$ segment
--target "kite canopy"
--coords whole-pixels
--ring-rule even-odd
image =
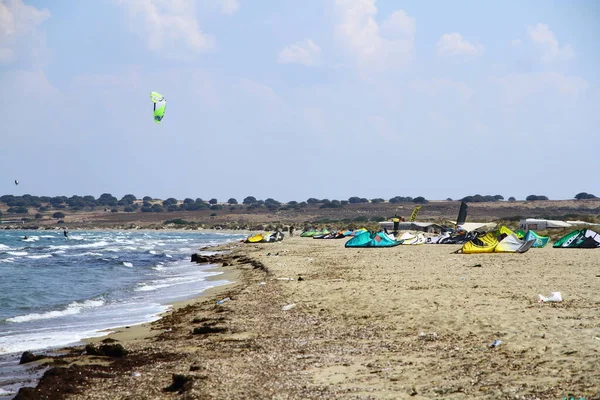
[[[504,226],[502,226],[495,231],[489,232],[482,236],[477,237],[466,243],[465,243],[460,251],[464,254],[485,253],[523,253],[529,250],[536,240],[522,241],[511,230]]]
[[[379,248],[388,247],[393,247],[402,244],[402,241],[397,241],[389,236],[384,232],[370,233],[369,231],[365,231],[357,235],[352,238],[345,243],[345,248],[354,247],[375,247]]]
[[[154,104],[154,119],[156,123],[160,123],[164,116],[166,109],[166,101],[164,97],[160,94],[156,92],[151,92],[150,96],[152,101]]]
[[[272,234],[269,232],[265,232],[263,233],[259,233],[248,237],[245,241],[246,243],[250,243],[267,242],[269,237]]]
[[[553,246],[555,248],[600,248],[600,234],[596,233],[596,232],[589,229],[585,229],[581,230],[575,230],[556,241]]]
[[[321,235],[325,235],[330,233],[328,229],[324,228],[325,229],[317,230],[313,229],[305,231],[302,232],[300,236],[303,237],[312,237]]]
[[[531,246],[535,248],[540,248],[545,246],[547,245],[549,241],[549,237],[547,236],[543,236],[539,235],[532,230],[529,230],[526,234],[524,238],[525,241],[534,240],[535,240],[533,245]]]

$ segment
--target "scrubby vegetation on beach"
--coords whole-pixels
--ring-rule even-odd
[[[223,203],[212,197],[208,200],[187,198],[182,200],[171,197],[163,200],[149,196],[138,198],[130,193],[119,199],[107,192],[96,198],[92,196],[58,196],[8,195],[0,196],[0,218],[3,227],[28,229],[55,228],[64,224],[73,228],[88,228],[99,227],[129,229],[144,228],[159,229],[168,228],[187,229],[210,228],[235,229],[280,229],[292,224],[298,227],[312,226],[351,227],[377,227],[377,223],[397,215],[408,218],[415,206],[421,205],[417,220],[433,222],[456,219],[461,200],[469,203],[469,221],[507,221],[509,226],[517,225],[520,219],[527,218],[596,221],[600,220],[600,200],[593,195],[584,192],[576,194],[572,200],[545,200],[548,196],[532,195],[525,201],[512,198],[505,202],[503,195],[470,195],[457,200],[429,200],[422,197],[396,196],[387,200],[380,198],[367,199],[363,197],[353,196],[345,200],[309,198],[305,201],[280,202],[270,197],[264,200],[249,195],[240,201],[232,197]]]

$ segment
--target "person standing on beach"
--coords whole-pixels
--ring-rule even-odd
[[[289,229],[290,235],[290,237],[293,237],[294,235],[294,229],[295,229],[293,225],[291,225]]]

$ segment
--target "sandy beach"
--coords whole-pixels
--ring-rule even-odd
[[[427,245],[374,249],[344,249],[344,240],[318,240],[288,236],[283,242],[258,244],[231,243],[220,248],[231,250],[222,268],[236,283],[214,289],[197,299],[179,305],[157,322],[123,330],[111,336],[129,352],[125,357],[89,356],[81,347],[54,361],[56,368],[49,371],[27,398],[46,399],[245,399],[249,398],[282,399],[340,398],[347,399],[468,399],[561,399],[568,395],[600,399],[600,271],[598,250],[535,248],[523,254],[452,255],[459,245]],[[547,295],[560,290],[564,301],[558,303],[538,303],[537,294]],[[231,300],[219,305],[215,302],[228,296]],[[502,341],[497,347],[489,347],[496,340]]]

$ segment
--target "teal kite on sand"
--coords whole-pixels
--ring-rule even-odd
[[[346,248],[351,247],[374,247],[379,248],[396,246],[402,244],[403,241],[397,241],[392,238],[383,232],[372,233],[368,231],[364,231],[346,242],[345,245]]]
[[[154,106],[154,119],[156,123],[160,123],[164,116],[166,109],[166,101],[164,97],[160,94],[156,92],[151,92],[150,96]]]
[[[549,241],[549,237],[547,236],[541,236],[536,233],[532,230],[529,230],[526,234],[524,238],[525,241],[535,240],[532,246],[532,247],[537,248],[541,248],[547,245]]]

